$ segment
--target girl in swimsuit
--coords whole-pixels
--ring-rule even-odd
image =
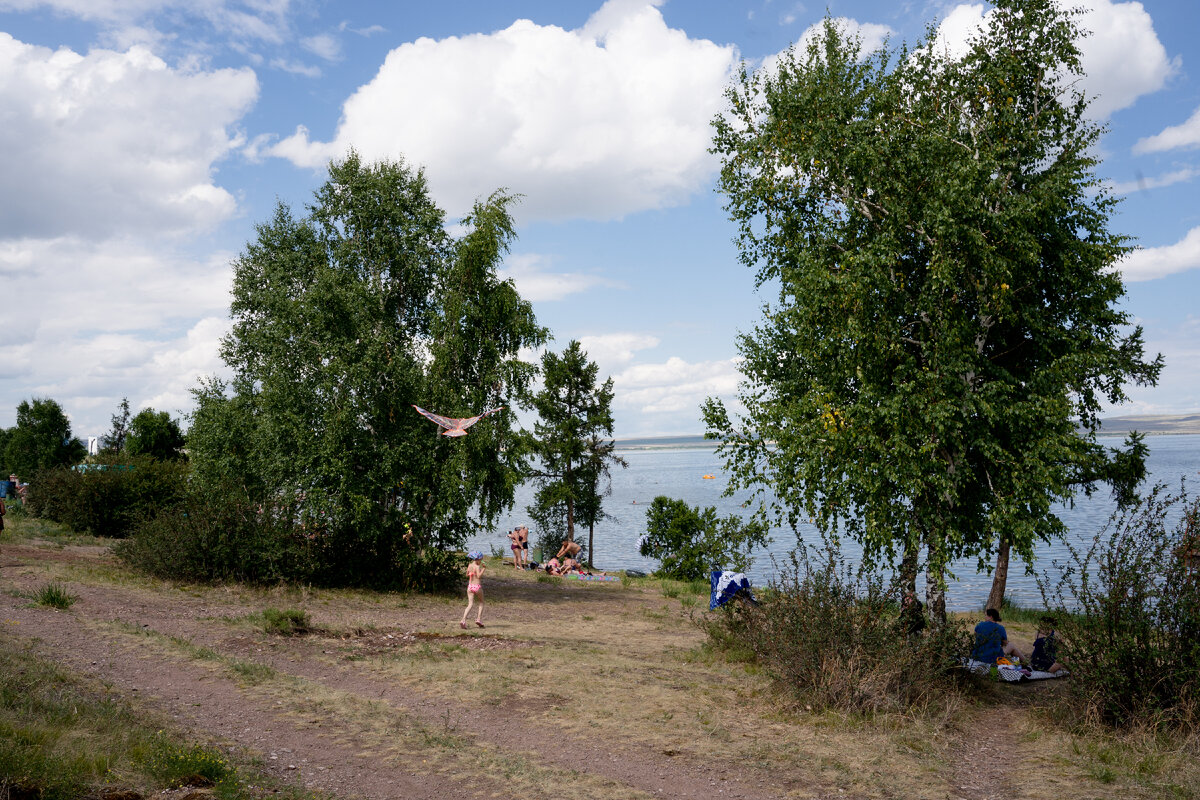
[[[514,528],[508,535],[511,541],[511,548],[513,555],[513,559],[514,567],[519,570],[524,568],[523,561],[523,554],[520,528]]]
[[[473,561],[467,568],[468,585],[467,590],[468,603],[459,625],[463,629],[467,628],[466,620],[472,607],[478,602],[476,625],[481,628],[485,627],[481,620],[483,608],[483,598],[481,578],[486,568],[482,563],[482,552],[474,551],[467,556]]]

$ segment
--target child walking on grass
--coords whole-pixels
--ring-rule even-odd
[[[468,584],[467,591],[468,603],[459,625],[463,629],[467,628],[467,617],[474,604],[478,602],[476,625],[481,628],[485,627],[481,620],[483,608],[483,599],[481,579],[486,567],[482,564],[482,552],[474,551],[467,555],[472,560],[467,569]]]

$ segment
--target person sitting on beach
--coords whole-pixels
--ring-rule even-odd
[[[557,558],[558,557],[553,557],[544,565],[544,569],[548,574],[555,575],[561,575],[561,565]]]
[[[579,544],[570,539],[568,539],[563,542],[562,546],[555,557],[557,558],[561,558],[565,555],[573,559],[579,554],[582,548]]]
[[[986,619],[978,624],[975,628],[975,646],[971,654],[972,660],[994,664],[1000,657],[1009,656],[1020,660],[1022,654],[1007,638],[1007,633],[1004,627],[1000,624],[1001,620],[999,612],[993,608],[987,608],[986,613]]]
[[[1030,658],[1030,667],[1034,670],[1056,674],[1064,668],[1062,664],[1057,661],[1057,642],[1055,628],[1055,620],[1053,616],[1043,616],[1040,622]]]
[[[557,574],[564,575],[574,572],[583,573],[584,571],[582,565],[575,558],[567,557],[561,563],[560,572]]]

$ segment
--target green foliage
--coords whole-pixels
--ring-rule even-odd
[[[524,466],[524,447],[510,428],[514,414],[506,408],[524,394],[536,368],[518,359],[520,349],[539,346],[547,336],[510,281],[500,281],[495,273],[514,235],[508,194],[496,193],[464,219],[465,235],[453,240],[444,230],[444,215],[430,199],[424,175],[400,163],[363,164],[355,153],[332,165],[307,218],[298,219],[282,204],[234,264],[233,327],[221,353],[235,374],[231,385],[215,380],[201,384],[187,441],[198,484],[234,486],[242,500],[276,507],[312,541],[323,580],[337,583],[421,585],[448,577],[439,551],[450,551],[510,505]],[[467,437],[447,438],[410,408],[414,404],[460,418],[503,405],[506,409],[473,427]]]
[[[235,581],[257,584],[271,584],[286,580],[311,580],[317,571],[317,545],[289,519],[287,507],[251,502],[229,487],[213,493],[206,487],[195,487],[182,502],[142,521],[135,529],[133,536],[117,544],[113,552],[132,567],[158,578],[200,582]]]
[[[1057,584],[1043,587],[1048,606],[1056,608],[1058,634],[1061,641],[1059,659],[1072,671],[1071,696],[1063,709],[1072,716],[1096,719],[1117,727],[1150,727],[1193,734],[1200,731],[1200,500],[1190,500],[1184,492],[1171,496],[1158,487],[1143,499],[1118,512],[1085,550],[1071,546],[1069,559]]]
[[[330,585],[345,583],[342,557],[328,550],[336,544],[318,533],[319,528],[303,523],[295,504],[250,501],[237,486],[225,485],[216,487],[195,485],[183,502],[139,523],[132,536],[114,546],[114,553],[133,568],[162,579],[199,582],[233,581],[270,586],[284,581]],[[453,554],[431,548],[422,552],[407,548],[390,548],[376,555],[374,586],[399,590],[435,590],[456,584],[462,575],[460,565]]]
[[[910,51],[863,53],[830,19],[804,51],[785,54],[775,71],[744,72],[728,92],[728,111],[715,121],[714,151],[724,159],[720,183],[738,231],[742,262],[756,271],[758,285],[778,287],[778,299],[755,330],[740,339],[746,418],[734,422],[719,401],[706,402],[703,417],[733,476],[730,490],[749,488],[779,499],[775,511],[792,524],[810,516],[825,533],[847,532],[862,544],[867,558],[909,558],[914,578],[917,552],[924,547],[935,614],[942,609],[943,566],[958,556],[992,554],[1002,531],[1022,560],[1031,561],[1035,542],[1059,537],[1065,528],[1052,509],[1082,485],[1107,477],[1109,454],[1094,441],[1102,404],[1123,402],[1125,383],[1154,383],[1162,360],[1144,361],[1141,331],[1117,305],[1124,291],[1115,263],[1130,249],[1125,238],[1107,229],[1116,200],[1097,183],[1095,152],[1101,128],[1086,117],[1087,100],[1078,91],[1080,30],[1072,13],[1053,0],[1000,0],[966,55],[954,61],[928,37]]]
[[[181,459],[186,441],[177,421],[171,418],[167,412],[157,412],[149,407],[138,413],[129,424],[126,448],[130,455],[143,455],[165,461]]]
[[[262,611],[263,628],[264,632],[274,635],[289,636],[301,635],[308,632],[311,626],[310,620],[307,612],[299,609],[283,609],[267,608]]]
[[[752,564],[751,551],[756,547],[765,547],[770,541],[766,527],[758,521],[746,522],[733,514],[720,519],[714,506],[703,509],[690,507],[683,501],[660,496],[655,498],[647,511],[647,531],[640,543],[640,554],[661,560],[657,575],[684,581],[705,580],[714,567],[744,572]]]
[[[531,448],[538,461],[532,472],[537,488],[533,504],[526,508],[536,523],[541,548],[555,552],[564,539],[574,540],[577,522],[591,529],[604,517],[603,498],[611,492],[610,465],[626,466],[624,460],[615,454],[612,440],[613,420],[611,409],[613,386],[611,378],[598,385],[598,366],[588,359],[579,342],[572,340],[560,356],[547,350],[542,359],[543,387],[532,400],[540,418],[535,424]],[[586,557],[591,558],[590,536]]]
[[[33,598],[37,604],[63,610],[69,609],[79,597],[70,593],[64,585],[54,582],[47,582],[34,591]]]
[[[815,565],[806,549],[793,558],[793,569],[761,597],[759,606],[730,602],[706,623],[711,644],[744,658],[750,653],[792,700],[815,708],[867,713],[897,711],[930,713],[944,710],[953,697],[958,657],[969,649],[970,635],[960,623],[933,627],[920,634],[906,634],[907,625],[898,613],[899,592],[889,593],[878,574],[862,564],[856,571],[846,567],[836,551],[830,548]]]
[[[41,472],[31,484],[27,500],[29,514],[61,523],[76,533],[89,533],[96,536],[119,538],[127,537],[139,522],[179,503],[187,492],[188,472],[187,465],[176,462],[161,462],[149,456],[134,456],[106,453],[96,457],[79,469],[59,468]]]
[[[111,418],[111,427],[109,433],[103,437],[103,452],[110,453],[121,453],[125,451],[125,443],[129,432],[130,418],[130,407],[127,397],[122,399],[117,411]]]
[[[7,431],[3,460],[7,475],[14,472],[26,480],[42,470],[74,464],[86,454],[86,447],[77,439],[72,436],[70,424],[60,405],[52,399],[34,398],[18,404],[15,427]]]

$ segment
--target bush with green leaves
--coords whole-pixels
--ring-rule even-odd
[[[1042,581],[1046,605],[1058,612],[1059,659],[1072,671],[1070,698],[1062,705],[1066,713],[1124,728],[1149,727],[1193,733],[1200,731],[1200,563],[1200,500],[1189,499],[1185,489],[1171,495],[1160,486],[1126,509],[1118,511],[1085,549],[1068,545],[1070,555],[1057,582]]]
[[[706,579],[713,567],[745,572],[752,565],[751,551],[756,547],[765,547],[770,541],[766,527],[758,521],[745,521],[735,515],[719,518],[714,507],[703,509],[688,506],[684,501],[660,496],[655,498],[647,512],[647,530],[640,542],[640,554],[660,560],[657,575],[686,581]]]
[[[960,622],[933,626],[918,633],[908,633],[908,623],[899,615],[898,590],[889,588],[879,573],[866,566],[848,568],[835,548],[829,547],[816,559],[805,549],[792,556],[792,568],[760,596],[758,605],[736,602],[725,605],[705,623],[710,643],[734,656],[758,662],[792,701],[817,708],[862,713],[885,712],[917,712],[943,709],[953,697],[959,656],[970,649],[969,634]]]
[[[116,546],[113,551],[129,565],[145,573],[164,579],[200,582],[239,581],[260,584],[310,580],[315,572],[316,545],[287,517],[286,510],[248,501],[231,488],[214,494],[191,492],[185,501],[140,522],[132,536]]]
[[[117,544],[113,551],[131,567],[163,579],[200,582],[238,581],[255,584],[302,583],[343,586],[364,584],[362,571],[356,568],[357,560],[369,556],[375,560],[369,584],[377,588],[408,590],[441,590],[458,583],[462,568],[454,555],[431,547],[420,551],[403,545],[400,533],[379,542],[372,552],[365,557],[360,549],[347,556],[347,544],[321,525],[302,521],[291,504],[250,501],[237,487],[227,485],[215,491],[193,489],[185,501],[141,522],[131,537]]]
[[[151,457],[105,454],[77,468],[62,467],[39,472],[29,486],[27,510],[33,515],[61,523],[74,532],[116,538],[127,537],[140,521],[180,502],[186,493],[189,473],[186,463],[160,461]]]

